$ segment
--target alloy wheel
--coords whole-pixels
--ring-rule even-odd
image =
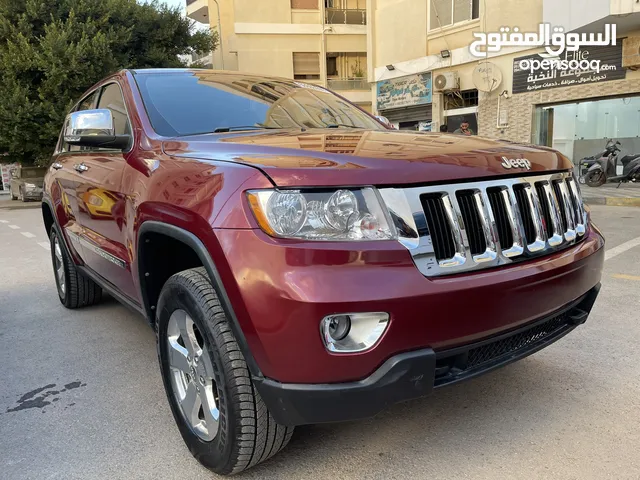
[[[54,239],[54,268],[57,279],[58,286],[59,292],[61,297],[64,297],[66,290],[65,274],[65,270],[61,246],[57,235]]]
[[[204,336],[187,312],[179,309],[173,312],[169,320],[167,333],[169,373],[174,397],[181,410],[184,419],[194,433],[203,440],[210,441],[214,439],[218,431],[220,413],[218,407],[219,394],[214,378],[213,362],[204,340]]]

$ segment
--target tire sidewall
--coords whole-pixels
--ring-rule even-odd
[[[228,401],[230,397],[227,381],[219,351],[219,347],[211,330],[209,321],[205,317],[204,309],[197,297],[182,284],[170,279],[164,287],[158,303],[157,326],[157,349],[161,372],[166,394],[175,420],[182,436],[193,456],[206,466],[216,471],[228,471],[227,465],[231,458],[235,435],[235,423],[231,417],[234,406]],[[212,360],[216,385],[218,389],[219,397],[218,408],[220,412],[218,433],[212,441],[204,441],[193,432],[185,420],[181,409],[177,402],[173,391],[168,360],[167,332],[169,319],[174,311],[180,309],[186,311],[204,336],[205,344]]]
[[[68,265],[69,259],[66,252],[66,247],[64,243],[64,239],[55,225],[54,224],[51,231],[50,240],[52,265],[56,287],[59,298],[62,304],[66,306],[69,302],[70,288],[70,275]],[[65,282],[66,286],[64,294],[61,294],[61,291],[55,267],[55,240],[57,239],[60,246],[62,257],[62,261],[64,269]]]
[[[593,187],[598,187],[606,183],[606,177],[605,177],[603,172],[599,171],[589,172],[585,177],[585,182],[588,186]],[[594,181],[592,180],[597,174],[599,179],[598,181]]]

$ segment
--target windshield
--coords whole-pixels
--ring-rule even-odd
[[[22,168],[20,172],[20,177],[23,178],[42,178],[46,175],[47,169],[48,168]]]
[[[356,107],[321,87],[292,81],[266,80],[260,77],[201,72],[186,72],[154,74],[137,72],[135,77],[154,130],[162,136],[184,136],[222,131],[261,128],[312,128],[349,127],[385,130],[376,120]]]

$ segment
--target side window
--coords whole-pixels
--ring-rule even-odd
[[[99,94],[99,89],[92,92],[82,100],[81,100],[77,106],[73,111],[80,111],[92,109],[96,108],[97,101]],[[61,140],[60,138],[61,146],[60,152],[87,150],[87,147],[82,147],[70,145],[66,144],[63,139],[67,124],[65,123],[63,129],[61,133]]]
[[[120,88],[117,84],[113,83],[103,88],[98,104],[97,108],[102,109],[107,109],[111,111],[113,116],[116,135],[131,134],[131,129],[128,117],[127,116],[125,104]]]

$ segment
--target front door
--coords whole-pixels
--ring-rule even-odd
[[[81,181],[77,183],[76,194],[78,205],[78,221],[82,229],[82,243],[87,266],[113,285],[121,292],[133,299],[138,299],[131,270],[132,251],[124,242],[124,231],[125,227],[124,208],[125,202],[122,190],[122,178],[126,163],[126,153],[118,150],[100,148],[92,150],[89,155],[83,156],[82,161],[77,167],[80,171]],[[131,134],[131,128],[120,86],[116,83],[111,83],[102,87],[97,105],[99,109],[111,110],[117,135]]]
[[[91,150],[86,147],[67,145],[61,137],[58,147],[51,160],[50,169],[56,170],[56,184],[53,188],[59,189],[59,198],[64,211],[63,224],[60,225],[68,241],[67,243],[76,255],[86,263],[86,259],[81,240],[81,226],[78,219],[79,205],[77,197],[77,189],[82,180],[77,168],[87,157]],[[74,111],[90,110],[96,108],[99,93],[99,89],[92,92],[80,101]],[[65,124],[63,131],[67,128]]]

